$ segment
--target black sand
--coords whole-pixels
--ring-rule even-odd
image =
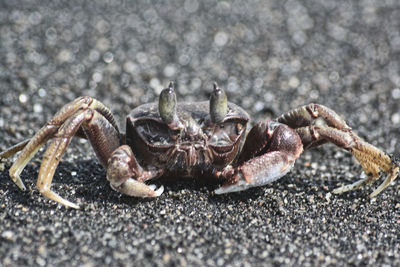
[[[172,4],[123,1],[67,1],[63,4],[47,1],[1,1],[0,9],[0,150],[31,136],[64,104],[81,95],[94,96],[112,109],[123,129],[124,115],[137,105],[155,100],[161,88],[171,80],[176,81],[179,100],[208,99],[214,80],[226,89],[229,99],[247,109],[255,121],[272,118],[295,107],[312,102],[324,104],[334,109],[343,116],[359,135],[391,154],[400,150],[400,4],[396,1],[270,1],[231,2],[187,0]],[[41,197],[35,187],[42,152],[27,167],[21,176],[29,190],[23,193],[8,178],[9,159],[1,165],[0,180],[0,266],[29,265],[92,266],[104,265],[159,266],[266,266],[296,265],[313,266],[342,265],[400,265],[400,251],[399,180],[371,201],[366,197],[377,186],[341,195],[330,194],[335,187],[358,180],[362,169],[348,153],[329,145],[305,153],[297,162],[294,170],[280,180],[267,186],[229,195],[215,196],[211,191],[216,187],[202,181],[169,182],[165,184],[165,193],[155,200],[144,200],[122,196],[111,189],[105,178],[105,171],[95,158],[89,144],[74,139],[56,172],[52,188],[64,197],[83,206],[82,210],[67,209]]]

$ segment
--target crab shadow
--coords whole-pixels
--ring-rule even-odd
[[[301,192],[305,197],[312,195],[319,197],[328,193],[337,186],[337,181],[333,181],[326,184],[327,181],[310,181],[302,179],[297,171],[294,175],[290,174],[275,182],[265,186],[253,188],[244,191],[221,195],[217,195],[212,192],[222,184],[211,177],[191,178],[187,178],[171,177],[152,180],[150,184],[155,184],[157,187],[164,186],[164,193],[160,198],[164,199],[171,198],[182,199],[182,194],[185,201],[193,201],[196,197],[205,199],[211,204],[216,204],[246,203],[261,199],[268,202],[272,206],[279,207],[279,196],[275,196],[276,191],[279,195],[284,191],[290,194],[295,195]],[[125,204],[131,206],[135,206],[140,204],[154,202],[153,198],[137,198],[123,195],[113,190],[110,186],[106,178],[106,170],[95,160],[82,160],[74,163],[68,162],[61,162],[57,168],[52,183],[52,189],[63,197],[74,202],[77,197],[85,205],[92,203],[98,205],[112,205]],[[27,191],[21,191],[11,180],[8,175],[9,163],[4,170],[0,172],[0,187],[14,202],[28,206],[35,205],[35,199],[42,197],[35,187],[39,169],[39,164],[28,164],[21,175],[21,177],[28,189]],[[357,198],[366,198],[367,192],[363,191],[355,191],[350,194],[335,195],[335,198],[339,198],[346,201],[351,201]],[[275,193],[267,193],[272,190]],[[72,191],[73,197],[69,197]]]
[[[77,200],[81,201],[85,205],[92,203],[98,205],[113,204],[125,204],[133,206],[154,201],[152,198],[138,198],[127,196],[113,190],[110,186],[106,178],[106,170],[95,160],[83,160],[72,163],[70,162],[60,162],[54,175],[51,186],[53,191],[59,194],[64,198],[73,202]],[[196,197],[202,197],[213,203],[218,203],[247,202],[260,197],[264,191],[257,188],[235,193],[222,195],[216,195],[212,192],[222,184],[211,177],[191,178],[168,177],[152,180],[150,184],[155,184],[157,187],[164,186],[164,192],[161,198],[167,198],[178,199],[183,195],[192,195],[192,199]],[[0,187],[14,203],[21,204],[25,206],[35,206],[38,202],[38,198],[44,198],[35,187],[38,175],[40,163],[35,162],[27,165],[20,176],[28,190],[23,191],[18,188],[9,177],[8,171],[12,164],[7,163],[5,168],[0,173]],[[55,205],[44,205],[52,208],[57,204],[51,201],[46,201]]]

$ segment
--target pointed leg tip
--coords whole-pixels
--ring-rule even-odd
[[[68,208],[80,209],[80,206],[74,203],[63,198],[56,193],[48,189],[47,190],[43,190],[39,188],[41,194],[49,199],[59,203],[60,204],[64,205],[67,209]]]
[[[70,201],[64,199],[60,197],[60,199],[55,200],[56,199],[51,199],[54,200],[66,207],[66,208],[70,208],[77,209],[77,210],[81,208],[80,206]]]
[[[387,184],[382,184],[382,185],[375,189],[369,196],[370,199],[373,199],[374,198],[382,192],[389,184],[385,185]]]
[[[380,194],[383,190],[384,190],[397,178],[398,174],[398,168],[396,169],[394,169],[392,173],[388,175],[386,179],[369,195],[369,198],[373,198]]]
[[[10,176],[13,181],[20,189],[20,190],[25,191],[26,191],[26,187],[22,181],[19,176],[10,175]]]
[[[78,205],[71,202],[70,202],[68,206],[65,207],[70,208],[72,208],[78,210],[82,208]]]

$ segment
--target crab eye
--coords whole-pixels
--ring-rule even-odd
[[[153,120],[145,120],[145,121],[137,123],[136,129],[141,139],[150,145],[155,146],[169,146],[175,144],[174,138],[174,134],[167,125]]]
[[[222,122],[227,113],[228,109],[227,102],[227,97],[223,89],[219,88],[217,84],[215,82],[214,85],[214,89],[211,95],[210,102],[210,113],[211,119],[214,123],[218,123]]]
[[[174,91],[174,86],[172,82],[170,82],[169,87],[165,89],[163,89],[160,95],[159,100],[159,110],[160,116],[165,123],[170,124],[177,120],[176,109],[176,95]]]

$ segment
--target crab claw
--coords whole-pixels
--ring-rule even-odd
[[[255,187],[243,180],[239,180],[236,184],[222,186],[214,191],[215,194],[224,194],[234,192],[243,191],[248,189],[252,187]]]
[[[164,186],[162,185],[156,190],[154,190],[158,187],[156,185],[152,184],[148,186],[150,187],[149,188],[153,190],[155,194],[155,196],[159,196],[163,193],[164,189]]]
[[[246,142],[243,147],[243,154],[248,158],[239,158],[239,166],[227,166],[222,171],[215,173],[218,178],[222,178],[226,181],[221,187],[214,192],[220,194],[246,190],[252,187],[256,187],[265,185],[275,181],[287,174],[292,169],[295,161],[303,151],[302,143],[298,134],[292,129],[285,125],[270,121],[265,123],[259,123],[253,127],[248,134]],[[255,147],[260,151],[265,151],[265,153],[258,154],[254,154]],[[267,144],[260,148],[258,144]]]
[[[146,197],[156,197],[160,196],[163,192],[165,187],[161,186],[156,190],[155,191],[156,187],[155,185],[147,185],[131,178],[130,178],[117,187],[113,186],[111,183],[111,187],[115,190],[126,195],[145,198]]]
[[[119,192],[130,196],[139,197],[158,197],[163,193],[164,187],[162,186],[156,190],[156,185],[148,185],[143,182],[145,181],[160,176],[163,171],[154,169],[148,170],[144,170],[137,161],[130,147],[125,144],[114,151],[108,162],[107,173],[107,178],[109,181],[112,188]]]
[[[288,158],[286,154],[279,152],[272,152],[261,157],[253,159],[249,162],[242,165],[239,169],[233,170],[233,176],[228,177],[228,181],[213,192],[217,194],[224,194],[234,192],[243,191],[253,187],[257,187],[271,183],[277,180],[287,174],[293,166],[293,161],[288,160]],[[230,176],[229,171],[221,174],[223,176]]]

